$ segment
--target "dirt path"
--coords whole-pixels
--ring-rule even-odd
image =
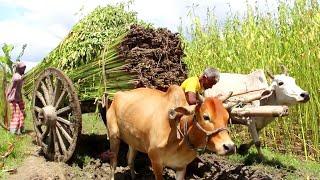
[[[106,150],[108,146],[105,135],[83,135],[79,145],[81,148],[77,150],[77,155],[73,158],[69,164],[52,162],[46,161],[39,153],[39,147],[33,144],[30,148],[30,156],[26,158],[22,165],[17,168],[17,173],[9,176],[9,180],[53,180],[79,180],[96,179],[107,180],[110,176],[110,167],[108,162],[103,163],[97,157],[98,154]],[[232,180],[241,179],[262,179],[266,180],[271,179],[282,179],[287,175],[282,172],[269,172],[263,167],[250,166],[238,163],[233,163],[213,154],[206,154],[201,156],[200,155],[201,162],[192,164],[188,168],[186,178],[187,180],[200,179],[228,179]],[[137,179],[149,180],[153,180],[154,178],[147,156],[141,152],[137,157],[136,162]],[[130,173],[125,161],[126,151],[127,147],[123,144],[121,148],[122,150],[119,155],[119,167],[117,168],[116,179],[125,180],[130,179]],[[174,179],[175,174],[173,170],[166,168],[164,172],[164,177],[169,180]],[[194,167],[196,165],[199,167]]]

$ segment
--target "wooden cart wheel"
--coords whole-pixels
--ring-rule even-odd
[[[80,105],[75,89],[71,81],[66,74],[59,70],[54,68],[48,68],[41,73],[36,81],[32,101],[32,108],[33,122],[38,144],[42,147],[42,150],[46,158],[53,161],[67,162],[73,154],[76,146],[79,133],[81,133],[81,127],[82,117]]]

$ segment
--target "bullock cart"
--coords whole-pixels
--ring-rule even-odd
[[[42,151],[47,159],[55,161],[67,162],[72,156],[76,147],[78,138],[81,132],[82,124],[82,113],[94,113],[98,107],[102,120],[106,122],[106,110],[110,101],[105,93],[100,100],[81,100],[78,98],[77,91],[71,79],[61,70],[54,68],[47,68],[39,74],[35,82],[32,97],[32,111],[34,127],[38,144],[42,147]],[[261,97],[261,92],[267,87],[266,80],[262,78],[262,83],[259,84],[261,76],[259,82],[255,81],[253,85],[246,85],[245,88],[240,86],[231,87],[228,89],[234,93],[225,103],[225,107],[229,110],[231,116],[237,116],[242,118],[233,118],[239,120],[238,124],[247,124],[245,117],[262,116],[283,116],[287,115],[288,110],[286,106],[243,106],[251,103]],[[213,89],[215,93],[222,93],[225,95],[227,90],[224,87],[223,92],[217,89]],[[223,78],[221,82],[224,82]]]
[[[100,112],[101,117],[106,123],[106,109],[113,98],[113,94],[119,91],[124,91],[140,87],[149,87],[164,90],[171,84],[180,84],[187,76],[186,66],[181,60],[183,53],[178,35],[173,33],[166,29],[151,29],[136,25],[132,25],[129,31],[110,41],[106,39],[100,41],[109,43],[103,44],[104,49],[95,49],[94,53],[99,52],[88,61],[88,57],[91,51],[85,48],[82,50],[88,54],[66,64],[61,64],[63,61],[59,53],[65,50],[62,46],[58,46],[56,50],[49,54],[47,58],[26,74],[24,87],[25,95],[31,99],[34,128],[36,133],[38,144],[42,147],[44,155],[50,160],[66,162],[72,157],[81,131],[82,119],[82,114],[89,113]],[[69,44],[74,42],[67,37],[62,44]],[[68,54],[72,54],[83,51],[76,49]],[[87,61],[77,64],[78,60]],[[104,29],[106,23],[102,23]],[[87,30],[80,30],[80,33]],[[91,42],[91,37],[87,40]]]

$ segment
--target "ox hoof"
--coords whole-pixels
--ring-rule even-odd
[[[238,154],[243,155],[247,154],[248,153],[248,149],[249,149],[247,144],[241,144],[239,148],[237,150]]]
[[[258,154],[257,157],[257,161],[259,162],[263,162],[267,161],[267,158],[262,154]]]

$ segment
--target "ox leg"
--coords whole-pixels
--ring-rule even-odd
[[[111,175],[111,180],[114,180],[115,171],[117,166],[117,159],[119,151],[121,139],[120,141],[120,134],[119,129],[116,122],[117,118],[116,119],[115,113],[111,105],[107,113],[107,120],[108,118],[107,124],[107,128],[108,132],[107,132],[109,137],[110,147],[111,152],[114,152],[115,156],[111,158],[110,159],[110,164],[111,170],[110,177]]]
[[[188,168],[185,167],[181,169],[176,169],[176,180],[184,180],[186,172],[186,169]]]
[[[262,157],[261,149],[260,146],[261,148],[260,134],[260,130],[257,130],[255,124],[256,123],[252,123],[252,126],[250,123],[249,130],[251,135],[253,140],[252,140],[251,144],[254,144],[255,145],[258,152],[259,157]]]
[[[253,140],[246,144],[242,144],[239,148],[238,150],[239,154],[246,154],[253,144],[256,144],[259,140],[259,136],[256,128],[255,121],[253,120],[248,124],[248,128],[251,136]]]
[[[114,157],[110,159],[111,169],[111,180],[114,180],[114,176],[117,165],[117,159],[119,151],[120,143],[120,139],[116,138],[112,136],[110,138],[110,147],[111,151],[115,153],[115,157]]]
[[[158,180],[163,180],[163,173],[162,175],[163,171],[163,167],[160,163],[152,161],[151,162],[152,166],[154,174],[155,174],[155,179]]]
[[[133,179],[135,179],[135,175],[134,162],[135,159],[137,154],[137,151],[135,150],[130,146],[129,145],[129,149],[127,155],[127,159],[128,165],[130,169],[131,177]]]
[[[255,143],[256,148],[258,152],[259,158],[262,160],[264,157],[261,151],[261,142],[259,136],[260,138],[260,131],[261,130],[257,131],[258,137],[259,140],[256,142]]]
[[[163,170],[163,166],[160,162],[160,160],[157,153],[151,151],[151,152],[148,153],[149,158],[151,162],[152,167],[155,177],[156,180],[163,180],[163,174],[162,176]]]

